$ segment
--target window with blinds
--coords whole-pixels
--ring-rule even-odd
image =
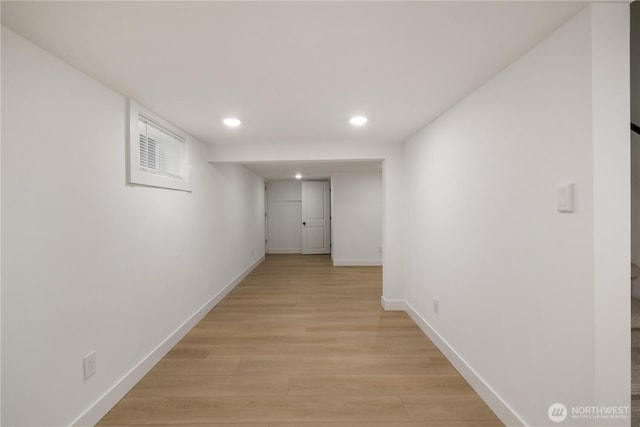
[[[133,101],[130,101],[130,133],[129,137],[130,151],[129,167],[130,183],[188,191],[186,148],[186,141],[185,134],[170,124],[148,111],[143,110],[141,106]]]
[[[184,172],[182,169],[182,152],[185,140],[160,126],[142,115],[139,115],[138,123],[139,129],[140,158],[139,162],[139,166],[142,171],[150,173],[169,177],[177,179],[184,179]]]

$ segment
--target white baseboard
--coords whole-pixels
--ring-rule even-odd
[[[333,259],[333,266],[382,266],[382,259]]]
[[[517,414],[483,379],[447,342],[439,333],[435,331],[427,321],[416,311],[412,305],[404,300],[405,310],[411,318],[437,347],[478,394],[483,400],[494,412],[503,423],[508,426],[525,426],[526,424]]]
[[[384,310],[387,311],[406,311],[406,304],[405,300],[394,300],[386,299],[383,295],[381,298],[381,304]]]
[[[303,249],[299,248],[284,248],[282,249],[270,249],[266,252],[269,254],[301,254]]]
[[[254,269],[264,260],[264,255],[229,283],[209,301],[198,310],[122,378],[72,423],[73,426],[93,426],[118,403],[167,353],[213,308]]]

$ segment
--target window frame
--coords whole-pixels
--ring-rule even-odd
[[[128,143],[129,147],[128,154],[128,182],[133,185],[139,185],[155,187],[190,192],[188,160],[188,149],[187,151],[189,137],[186,133],[152,112],[145,108],[135,101],[130,99],[129,102],[129,122]],[[181,159],[180,159],[182,174],[185,176],[181,179],[157,174],[140,169],[140,142],[139,119],[141,115],[147,120],[182,139]]]

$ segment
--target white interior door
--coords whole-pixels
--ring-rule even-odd
[[[280,181],[273,181],[268,184],[267,197],[267,253],[273,254],[286,253],[295,253],[299,254],[302,252],[301,213],[301,181],[293,180],[282,180]]]
[[[302,254],[329,254],[331,250],[330,245],[330,182],[325,182],[302,181],[302,186],[301,210],[302,222]]]

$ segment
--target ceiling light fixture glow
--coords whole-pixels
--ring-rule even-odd
[[[225,118],[223,121],[224,124],[229,127],[238,127],[242,123],[239,119],[235,118]]]
[[[362,116],[355,116],[350,119],[350,123],[355,126],[362,126],[367,123],[368,119],[366,117]]]
[[[303,176],[299,173],[295,175],[296,180],[297,179],[301,179],[302,177]]]

